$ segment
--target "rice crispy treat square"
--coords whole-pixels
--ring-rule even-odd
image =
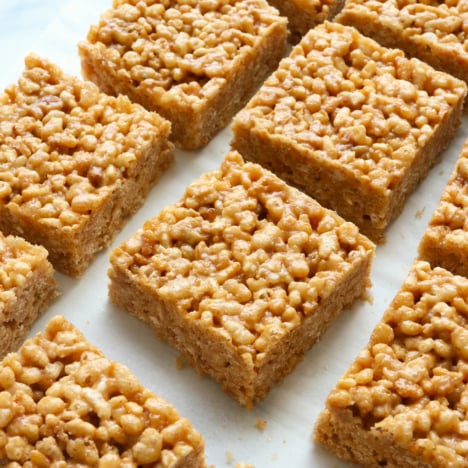
[[[364,34],[374,39],[383,45],[389,47],[400,48],[410,56],[418,58],[426,62],[435,68],[449,73],[463,80],[468,83],[468,30],[467,21],[468,7],[465,1],[459,0],[417,2],[406,0],[379,0],[375,1],[359,0],[347,0],[340,14],[334,19],[344,24],[356,27]]]
[[[57,294],[57,286],[54,277],[54,270],[47,258],[48,254],[43,247],[30,244],[20,237],[10,236],[4,236],[0,231],[0,359],[5,356],[8,352],[16,350],[26,337],[33,323],[40,314],[45,311]]]
[[[0,461],[8,466],[61,467],[69,466],[106,467],[124,467],[128,466],[194,468],[204,467],[204,441],[188,419],[181,417],[173,406],[145,388],[126,366],[108,359],[100,350],[90,344],[78,330],[61,315],[51,319],[43,332],[26,341],[18,352],[7,355],[0,364]]]
[[[312,28],[326,20],[332,20],[340,10],[344,7],[345,0],[267,0],[270,4],[278,9],[282,15],[288,17],[288,27],[290,35],[290,42],[296,43]]]
[[[263,81],[277,66],[281,58],[286,54],[287,20],[263,0],[113,0],[113,7],[102,15],[99,24],[91,26],[86,40],[79,44],[83,75],[98,84],[101,90],[109,94],[123,93],[150,110],[154,110],[172,122],[172,140],[183,149],[196,149],[205,146],[217,133],[229,123],[236,112],[241,109]]]
[[[148,323],[157,336],[176,348],[199,373],[209,375],[219,382],[224,390],[249,409],[255,401],[266,396],[271,387],[291,372],[307,350],[318,340],[340,311],[365,295],[370,284],[369,273],[374,254],[374,244],[358,232],[357,227],[293,188],[257,164],[245,163],[237,152],[229,152],[218,171],[207,173],[190,185],[179,202],[166,208],[157,216],[149,221],[127,241],[112,251],[110,261],[110,298],[116,305]]]
[[[440,266],[456,274],[468,277],[468,140],[466,140],[454,170],[442,194],[440,201],[433,214],[419,246],[419,258],[429,261],[433,266]]]
[[[441,267],[431,268],[428,262],[416,261],[399,291],[373,332],[367,347],[362,350],[327,398],[326,407],[319,416],[314,433],[315,439],[340,458],[364,467],[380,467],[397,468],[414,466],[425,468],[465,467],[468,454],[467,436],[468,432],[467,402],[468,388],[468,279],[451,273]]]
[[[465,83],[416,59],[407,59],[402,51],[382,47],[353,28],[336,23],[326,22],[310,31],[281,63],[278,69],[265,83],[249,103],[234,119],[232,146],[248,160],[262,164],[285,180],[318,200],[323,206],[336,210],[342,217],[355,223],[363,233],[376,242],[382,242],[387,225],[400,214],[407,197],[411,194],[450,141],[459,124],[466,90]]]
[[[173,160],[173,145],[169,140],[170,122],[121,96],[116,98],[100,93],[96,85],[65,74],[58,67],[47,60],[32,54],[25,58],[25,69],[17,84],[9,86],[0,97],[0,228],[4,233],[18,235],[35,244],[42,244],[49,252],[49,259],[56,269],[71,276],[80,276],[99,250],[107,246],[129,216],[141,206],[149,190]]]

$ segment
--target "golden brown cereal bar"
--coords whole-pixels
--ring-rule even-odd
[[[155,181],[171,162],[173,157],[173,145],[168,140],[170,129],[169,122],[122,97],[114,98],[100,93],[95,85],[64,74],[57,66],[35,55],[29,55],[25,61],[26,67],[17,84],[9,86],[0,97],[0,230],[25,237],[28,241],[46,246],[51,263],[61,272],[74,276],[80,276],[98,251],[109,244],[117,230],[121,228],[127,217],[138,209]]]
[[[441,266],[455,274],[462,275],[468,277],[468,140],[467,140],[459,157],[457,163],[426,230],[419,246],[419,256],[423,259],[428,261],[434,266]]]
[[[291,372],[307,350],[317,341],[341,310],[363,296],[370,283],[369,274],[375,245],[359,233],[357,227],[285,183],[257,164],[245,163],[237,152],[230,152],[219,170],[205,174],[190,185],[179,202],[166,208],[156,217],[146,222],[142,229],[111,253],[110,284],[110,298],[117,305],[149,324],[158,336],[179,350],[197,371],[208,374],[220,383],[225,391],[247,407],[265,396],[273,385]]]
[[[345,2],[344,0],[267,0],[270,4],[278,9],[280,13],[288,18],[288,27],[290,34],[290,42],[298,42],[310,29],[326,20],[330,20],[334,18],[337,13],[341,10]]]
[[[112,8],[103,14],[99,23],[90,28],[87,39],[79,44],[83,75],[98,84],[101,89],[109,94],[123,93],[150,110],[155,110],[173,123],[172,139],[179,146],[190,150],[205,146],[245,103],[263,81],[276,67],[286,51],[287,21],[263,0],[114,0]]]
[[[453,275],[440,267],[432,269],[427,262],[417,261],[380,322],[374,329],[367,347],[362,350],[327,398],[326,407],[319,416],[314,433],[315,439],[341,458],[364,467],[378,467],[397,468],[414,466],[428,468],[465,467],[468,454],[468,421],[467,417],[468,371],[468,278]]]
[[[18,352],[7,355],[0,364],[0,464],[17,467],[49,467],[82,466],[107,468],[123,466],[195,468],[204,467],[204,441],[188,420],[179,416],[174,407],[145,388],[125,366],[109,359],[87,341],[81,333],[61,316],[56,316],[48,323],[44,332],[25,342]]]
[[[32,245],[21,238],[13,236],[4,236],[0,231],[0,358],[4,357],[8,352],[16,350],[26,336],[37,317],[46,309],[57,294],[57,288],[53,268],[47,258],[48,253],[43,247]]]
[[[410,56],[418,58],[430,64],[435,68],[452,74],[468,83],[468,29],[466,25],[467,5],[463,0],[445,0],[417,2],[406,0],[379,0],[375,1],[359,0],[348,0],[340,14],[335,18],[338,22],[355,27],[364,34],[374,39],[385,46],[399,48],[406,52]]]
[[[383,241],[385,228],[399,215],[409,194],[416,188],[443,149],[448,145],[458,125],[466,92],[465,83],[445,73],[436,71],[426,64],[415,59],[408,60],[401,51],[382,47],[353,28],[336,23],[326,22],[310,31],[294,49],[234,120],[232,145],[247,159],[264,165],[289,183],[296,186],[360,227],[361,231],[375,241]]]

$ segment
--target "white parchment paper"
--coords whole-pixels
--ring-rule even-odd
[[[464,117],[461,127],[448,149],[415,194],[408,200],[404,212],[388,231],[386,244],[378,247],[372,273],[372,303],[362,302],[343,312],[320,342],[308,352],[304,360],[282,384],[275,387],[268,397],[249,412],[223,393],[218,385],[207,377],[200,377],[188,367],[179,370],[176,365],[177,352],[155,338],[145,325],[110,304],[107,295],[108,282],[107,273],[109,248],[99,255],[81,279],[76,280],[57,274],[61,295],[33,327],[31,335],[41,330],[53,315],[63,314],[109,357],[127,365],[147,387],[174,404],[182,415],[188,417],[205,438],[208,463],[220,467],[233,467],[239,461],[254,464],[256,468],[271,467],[319,468],[347,466],[312,442],[311,435],[316,418],[329,391],[367,341],[372,330],[403,281],[416,255],[417,245],[440,196],[468,133],[468,120]],[[81,76],[76,44],[85,37],[90,25],[97,22],[101,13],[111,5],[111,0],[1,0],[0,5],[0,48],[2,55],[0,70],[0,89],[16,81],[23,68],[23,58],[32,50],[53,61],[68,73]],[[119,244],[129,237],[148,219],[154,216],[166,205],[179,199],[187,185],[205,171],[217,169],[228,150],[230,131],[226,128],[203,150],[196,152],[177,151],[175,163],[151,192],[144,206],[127,223],[110,248]],[[255,425],[261,419],[267,423],[262,431]]]

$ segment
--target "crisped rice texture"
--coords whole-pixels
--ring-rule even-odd
[[[189,186],[180,202],[165,209],[111,254],[110,297],[116,304],[150,324],[156,334],[180,350],[197,371],[209,374],[221,383],[224,389],[246,406],[265,396],[273,384],[286,376],[331,323],[340,311],[362,296],[369,283],[369,271],[374,252],[374,245],[358,231],[357,227],[324,208],[304,194],[292,188],[257,164],[245,163],[237,152],[230,152],[219,170],[206,174]]]
[[[4,236],[0,231],[0,359],[9,352],[17,349],[29,331],[31,326],[38,316],[45,311],[57,294],[57,286],[54,277],[54,270],[47,258],[48,254],[43,247],[32,245],[21,238],[13,236]]]
[[[437,69],[445,71],[463,80],[468,84],[468,29],[466,25],[466,17],[468,10],[465,0],[456,0],[415,2],[407,0],[380,0],[376,1],[356,0],[349,0],[339,15],[335,18],[338,22],[355,27],[364,34],[376,40],[383,45],[402,49],[410,56],[418,58],[428,63]]]
[[[187,419],[181,417],[171,405],[142,386],[128,368],[107,358],[96,348],[86,341],[82,334],[61,316],[51,318],[44,331],[24,343],[18,352],[7,355],[0,364],[0,464],[19,467],[81,466],[96,467],[141,466],[159,468],[204,468],[204,441]]]
[[[285,18],[263,0],[168,0],[156,2],[152,0],[115,0],[112,8],[102,15],[99,24],[91,27],[86,40],[79,44],[83,75],[98,84],[103,91],[110,94],[124,94],[149,109],[156,111],[172,122],[172,139],[180,148],[195,149],[205,146],[245,103],[263,81],[275,68],[286,52],[287,31]]]
[[[432,269],[426,261],[416,261],[397,295],[372,333],[368,344],[351,365],[328,396],[325,409],[319,417],[315,430],[315,438],[329,450],[344,459],[364,467],[381,467],[398,468],[410,466],[441,468],[451,467],[458,468],[466,467],[468,452],[467,437],[468,433],[467,404],[468,384],[468,279],[438,267]]]
[[[400,213],[409,194],[415,189],[450,141],[459,123],[466,91],[465,83],[445,73],[439,72],[419,60],[407,59],[401,50],[386,48],[359,33],[356,29],[336,23],[326,22],[310,31],[281,63],[277,71],[270,76],[249,103],[234,119],[232,146],[247,159],[261,164],[355,224],[374,241],[383,241],[386,228]]]
[[[94,84],[67,75],[46,59],[31,54],[26,57],[24,71],[17,84],[9,86],[0,97],[0,229],[4,232],[23,236],[32,243],[41,244],[47,248],[50,260],[56,269],[73,276],[80,276],[92,260],[96,252],[108,245],[129,216],[141,206],[150,188],[172,160],[173,145],[168,140],[171,123],[122,97],[115,98],[102,94]]]
[[[457,274],[468,277],[468,141],[466,141],[450,179],[432,216],[419,246],[419,256],[428,261],[434,266],[441,266]]]

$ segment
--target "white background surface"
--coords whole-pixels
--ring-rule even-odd
[[[207,463],[220,467],[234,467],[237,462],[253,463],[255,467],[336,468],[347,466],[312,442],[311,435],[316,418],[330,389],[367,341],[371,331],[400,286],[415,257],[418,243],[450,174],[468,131],[468,121],[465,117],[458,133],[448,149],[415,194],[408,200],[404,212],[388,231],[386,244],[378,247],[373,268],[373,303],[358,302],[351,310],[344,311],[319,343],[309,351],[304,360],[282,384],[275,387],[268,397],[249,412],[223,393],[216,383],[205,377],[199,377],[188,366],[179,371],[176,366],[177,353],[154,337],[145,325],[109,303],[107,296],[108,279],[107,274],[109,249],[102,252],[79,281],[57,274],[61,296],[34,325],[31,335],[41,330],[53,315],[63,314],[109,357],[127,365],[147,387],[173,404],[183,416],[188,417],[206,440]],[[0,70],[0,89],[16,81],[23,68],[23,57],[31,50],[53,61],[68,73],[80,76],[80,67],[77,52],[77,42],[85,38],[89,25],[97,22],[100,14],[111,5],[111,0],[0,0],[0,48],[2,55]],[[229,129],[225,129],[204,150],[197,152],[176,152],[176,162],[153,189],[145,204],[116,237],[113,246],[118,245],[133,234],[146,220],[154,216],[166,205],[179,199],[188,183],[207,170],[217,169],[228,149]],[[264,419],[267,424],[263,432],[255,426],[257,419]]]

